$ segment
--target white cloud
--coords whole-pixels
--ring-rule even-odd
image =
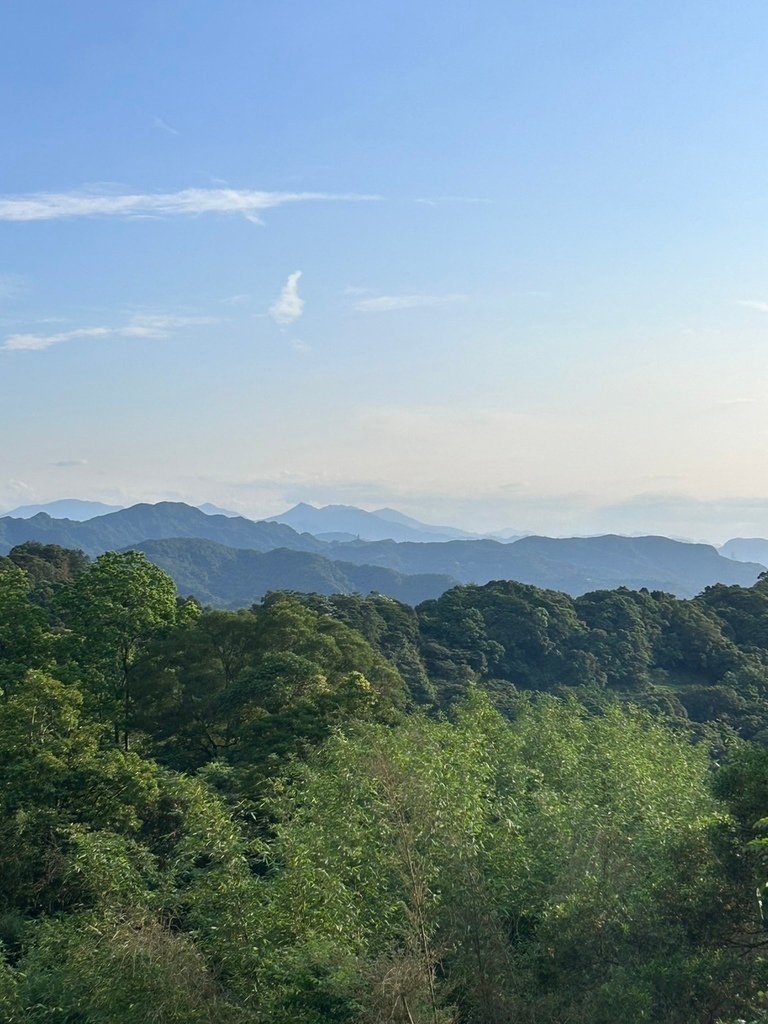
[[[217,318],[206,316],[183,316],[163,314],[140,314],[135,316],[127,326],[117,329],[115,333],[128,337],[138,337],[160,339],[167,338],[174,330],[192,326],[212,324],[217,322]]]
[[[768,313],[768,302],[757,300],[738,300],[737,305],[752,309],[764,313]]]
[[[378,313],[409,309],[441,306],[466,299],[465,295],[446,295],[411,294],[407,295],[394,295],[363,299],[354,304],[354,309],[359,312]]]
[[[191,326],[215,323],[217,319],[210,317],[180,316],[161,314],[140,314],[133,317],[127,324],[116,327],[101,326],[75,329],[51,334],[19,333],[7,336],[2,348],[6,351],[34,351],[43,350],[62,343],[81,338],[104,338],[111,337],[161,339],[169,337],[174,330]]]
[[[21,351],[42,350],[70,340],[87,337],[91,338],[102,337],[115,333],[113,329],[102,327],[82,328],[48,335],[24,334],[14,334],[7,337],[2,349],[9,351]]]
[[[298,294],[298,282],[302,275],[302,271],[297,271],[289,275],[279,297],[269,309],[270,314],[277,324],[281,326],[287,326],[293,323],[303,315],[304,301]]]
[[[45,193],[0,196],[0,221],[34,221],[97,216],[180,216],[210,213],[225,214],[240,214],[258,222],[259,212],[293,203],[334,201],[343,202],[378,200],[379,196],[312,192],[271,192],[251,190],[191,188],[171,193],[138,193],[116,194],[91,192]]]
[[[444,204],[489,204],[490,200],[486,198],[453,196],[444,196],[442,197],[425,197],[416,199],[415,203],[431,206],[436,206]]]
[[[156,115],[153,120],[153,126],[169,134],[176,136],[180,135],[179,130],[170,125],[162,118]]]

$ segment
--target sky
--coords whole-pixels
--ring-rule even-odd
[[[2,0],[0,23],[0,508],[72,496],[122,504],[165,499],[215,503],[255,517],[274,514],[299,501],[394,507],[426,520],[482,530],[506,528],[539,533],[659,533],[718,542],[735,535],[768,535],[768,7],[763,0],[525,0],[293,0],[67,0]]]

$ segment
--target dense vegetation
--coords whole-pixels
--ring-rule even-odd
[[[0,1019],[11,1024],[319,1024],[323,1023],[672,1024],[761,1019],[768,972],[762,902],[768,785],[768,580],[749,588],[715,586],[689,602],[659,592],[601,591],[578,598],[508,582],[455,588],[415,609],[380,596],[271,594],[248,611],[204,611],[194,599],[178,600],[173,582],[139,552],[104,554],[94,561],[52,545],[27,542],[0,562]]]

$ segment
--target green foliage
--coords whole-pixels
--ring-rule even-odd
[[[112,552],[102,555],[85,571],[76,576],[60,593],[59,600],[63,622],[69,631],[71,655],[100,718],[112,725],[115,740],[128,748],[134,710],[132,671],[140,650],[151,639],[175,623],[178,612],[175,585],[171,579],[139,553],[133,551],[119,554]]]
[[[338,970],[353,957],[358,970],[345,969],[349,999],[362,1001],[364,1015],[431,1021],[455,1014],[463,1019],[614,1022],[618,1006],[624,1021],[688,1022],[719,999],[719,991],[739,977],[739,959],[717,949],[717,940],[739,924],[738,896],[720,876],[714,834],[724,819],[706,791],[707,757],[639,714],[629,717],[616,711],[592,720],[576,707],[551,701],[527,708],[510,727],[478,696],[460,711],[456,725],[413,717],[396,730],[373,725],[334,739],[276,797],[277,835],[270,851],[270,942],[275,954],[273,1020],[318,1020],[299,992],[279,971],[283,949],[304,949],[303,964],[317,963],[317,948],[333,952],[332,988],[338,998]],[[698,963],[702,971],[683,981]]]
[[[102,916],[90,914],[43,921],[33,929],[32,948],[23,961],[22,998],[28,1007],[27,1020],[32,1024],[66,1024],[81,1020],[94,1024],[216,1024],[237,1019],[227,1013],[207,965],[189,938],[172,930],[153,917],[115,912]]]
[[[70,869],[68,862],[73,826],[135,833],[140,828],[143,814],[159,796],[153,766],[137,756],[101,746],[101,730],[81,717],[82,698],[79,692],[42,673],[31,671],[0,708],[0,907],[35,912],[78,901],[67,880]]]
[[[760,1017],[768,984],[765,943],[768,758],[765,748],[735,737],[768,735],[768,649],[764,647],[765,589],[713,588],[692,602],[665,594],[619,590],[577,598],[508,582],[457,588],[415,610],[381,596],[271,594],[247,612],[203,612],[195,601],[179,602],[170,579],[136,552],[104,555],[92,564],[52,546],[25,545],[0,563],[0,1019],[14,1024],[438,1024],[672,1024]]]
[[[30,668],[43,668],[50,657],[50,640],[45,630],[45,614],[31,601],[32,583],[28,574],[9,559],[0,558],[0,691],[6,692],[13,688]]]
[[[82,551],[63,548],[55,544],[44,544],[33,541],[28,541],[11,549],[7,558],[27,573],[33,585],[32,595],[35,603],[47,608],[51,608],[58,590],[88,566],[89,559]]]
[[[197,767],[217,758],[241,766],[243,784],[247,776],[250,788],[280,767],[289,755],[301,755],[323,740],[336,725],[352,717],[389,717],[404,703],[405,687],[396,669],[359,634],[328,615],[321,615],[291,595],[275,595],[248,613],[210,612],[151,647],[139,667],[138,693],[145,712],[140,722],[155,738],[157,756],[176,767]]]

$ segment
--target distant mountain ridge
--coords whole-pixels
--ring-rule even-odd
[[[99,516],[122,510],[125,506],[106,504],[101,502],[76,499],[60,499],[49,503],[24,505],[4,513],[4,517],[9,517],[27,519],[43,513],[57,519],[67,519],[75,521],[86,521]]]
[[[327,541],[277,521],[256,521],[219,514],[208,515],[199,509],[177,502],[163,502],[153,505],[141,504],[82,522],[52,518],[43,512],[29,519],[0,517],[0,555],[27,539],[81,549],[93,557],[107,550],[122,550],[160,541],[174,541],[173,558],[186,562],[184,581],[204,580],[193,564],[196,556],[216,565],[216,601],[231,607],[245,590],[256,592],[259,579],[268,579],[269,589],[305,587],[320,585],[341,588],[327,592],[349,592],[357,588],[381,589],[383,593],[418,595],[457,583],[483,584],[493,580],[512,580],[577,595],[593,590],[618,588],[660,590],[688,598],[717,583],[751,586],[764,569],[764,563],[731,560],[709,545],[688,543],[661,537],[625,537],[613,535],[585,538],[528,537],[509,542],[485,539],[454,539],[436,542],[421,534],[418,541],[349,540],[350,534],[330,535]],[[241,557],[244,550],[264,554],[281,549],[318,556],[314,563],[281,556],[258,563]],[[211,553],[195,545],[202,540],[242,554]],[[246,564],[255,575],[253,581],[243,582]],[[431,577],[429,581],[393,579],[392,572],[402,578]],[[374,571],[381,573],[380,588],[373,577]]]
[[[719,548],[720,553],[725,557],[738,561],[756,561],[768,565],[768,539],[760,538],[733,538]]]
[[[211,541],[183,539],[148,541],[133,545],[174,579],[180,594],[193,595],[205,604],[226,608],[246,607],[264,597],[269,591],[290,590],[328,595],[376,592],[412,605],[437,597],[457,583],[456,579],[440,574],[404,574],[387,568],[334,561],[314,553],[280,548],[265,552],[230,548]]]
[[[222,515],[208,515],[196,508],[182,503],[162,502],[153,505],[140,504],[83,522],[53,519],[43,512],[29,519],[0,518],[0,553],[6,553],[12,547],[27,540],[32,540],[80,549],[93,557],[107,550],[119,550],[146,540],[184,537],[217,541],[233,547],[261,551],[282,547],[318,552],[326,546],[309,535],[301,536],[289,527],[278,523],[256,522],[239,517],[235,518]]]
[[[680,597],[693,597],[707,586],[717,583],[751,586],[763,570],[762,564],[733,561],[722,556],[711,545],[687,543],[654,536],[636,538],[606,535],[592,538],[562,538],[526,537],[510,543],[488,540],[396,544],[392,542],[334,544],[332,556],[412,572],[444,573],[458,578],[461,582],[483,584],[495,579],[509,579],[578,596],[590,590],[611,589],[622,586],[634,589],[664,590]]]
[[[478,539],[483,535],[451,527],[430,525],[426,524],[395,509],[385,507],[375,510],[372,514],[385,521],[414,529],[422,533],[436,533],[449,539]]]
[[[325,537],[338,534],[365,541],[392,540],[398,542],[441,542],[459,538],[471,539],[475,535],[448,527],[434,527],[407,516],[392,509],[382,509],[377,512],[369,512],[354,506],[342,505],[331,505],[317,507],[302,502],[283,513],[268,518],[266,522],[279,522],[290,526],[295,530]]]
[[[130,506],[107,504],[102,502],[77,499],[59,499],[45,503],[24,505],[2,513],[2,517],[21,518],[31,518],[40,513],[45,513],[55,519],[67,519],[75,521],[86,521],[99,516],[122,510]],[[204,503],[196,507],[208,515],[223,515],[230,518],[239,517],[239,513],[208,503]]]

